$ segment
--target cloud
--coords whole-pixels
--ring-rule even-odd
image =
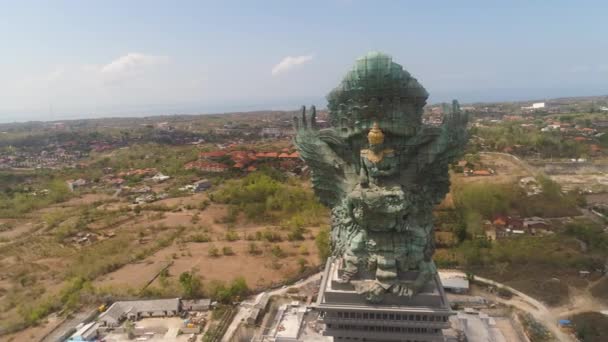
[[[143,67],[157,65],[166,62],[167,57],[146,55],[139,53],[129,53],[116,59],[108,64],[101,67],[100,72],[106,74],[112,74],[129,72],[135,70],[140,69]]]
[[[313,57],[312,55],[304,55],[300,56],[288,56],[286,57],[273,67],[271,72],[274,77],[279,74],[284,73],[295,68],[311,61],[312,61]]]
[[[171,63],[169,57],[147,55],[140,53],[128,53],[108,60],[104,63],[82,63],[58,65],[43,73],[24,75],[8,82],[0,77],[0,93],[11,99],[0,104],[0,108],[19,109],[28,106],[27,110],[47,112],[50,103],[59,110],[71,108],[87,108],[92,111],[99,106],[117,106],[156,102],[166,99],[185,98],[186,94],[200,93],[201,86],[185,86],[184,79],[195,77],[196,73]]]
[[[138,53],[129,53],[116,59],[105,65],[98,67],[98,71],[101,77],[103,77],[105,83],[114,83],[123,81],[126,79],[135,77],[141,74],[146,70],[151,67],[166,63],[169,58],[162,56],[155,56]],[[94,70],[97,67],[93,66]]]

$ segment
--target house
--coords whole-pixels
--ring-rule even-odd
[[[506,226],[507,222],[507,218],[503,216],[497,216],[493,221],[492,223],[497,226]]]
[[[540,102],[538,103],[534,103],[530,106],[526,106],[520,108],[523,110],[534,110],[543,109],[545,108],[545,104],[544,102]]]
[[[143,300],[139,301],[126,301],[116,302],[111,305],[110,308],[101,314],[98,319],[100,326],[112,328],[117,327],[126,319],[135,320],[145,317],[166,317],[175,316],[180,313],[180,298],[175,298],[173,299]]]
[[[210,188],[212,185],[210,181],[206,179],[202,179],[192,184],[192,191],[195,192],[201,192],[206,190]]]
[[[84,186],[87,184],[87,181],[83,179],[79,179],[75,180],[67,180],[66,183],[70,191],[74,191],[76,188]]]
[[[122,178],[115,178],[110,180],[110,184],[115,185],[121,185],[126,181]]]
[[[169,179],[172,177],[163,174],[160,172],[151,178],[153,179],[152,180],[159,183]]]
[[[133,189],[130,191],[131,193],[140,194],[145,194],[150,192],[153,190],[148,186],[144,186],[137,188]]]
[[[223,151],[213,151],[209,152],[203,152],[199,153],[199,157],[201,158],[205,158],[210,159],[219,158],[223,157],[227,155],[227,152]]]
[[[469,290],[469,281],[464,273],[460,272],[440,271],[438,274],[441,280],[441,284],[446,291],[456,293],[467,293]]]
[[[157,198],[155,194],[153,193],[149,194],[147,194],[136,197],[134,201],[134,204],[139,204],[139,205],[147,203],[154,202]]]
[[[82,323],[77,327],[77,331],[68,338],[66,342],[74,342],[93,341],[97,341],[99,324],[95,322],[91,322],[83,325]]]
[[[207,311],[211,308],[211,303],[210,299],[198,299],[188,300],[182,299],[181,302],[181,309],[185,311]]]
[[[280,128],[272,127],[266,127],[261,129],[261,136],[265,137],[269,137],[276,138],[281,137],[283,134],[282,130]]]
[[[474,172],[473,170],[473,175],[476,176],[489,176],[493,174],[490,171],[486,170],[475,170]]]
[[[509,228],[518,229],[520,229],[524,227],[523,222],[524,224],[524,220],[520,218],[516,217],[508,216],[507,219],[507,224]]]
[[[523,221],[523,227],[529,229],[547,229],[549,226],[547,222],[547,221],[542,218],[538,217],[531,217],[529,218],[525,218]]]
[[[192,169],[197,169],[204,172],[211,172],[218,173],[227,171],[229,168],[227,165],[219,163],[207,162],[200,161],[197,161],[188,163],[184,166],[186,170]]]

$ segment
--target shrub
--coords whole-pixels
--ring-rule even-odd
[[[276,245],[272,247],[271,252],[272,255],[277,258],[282,258],[286,256],[285,252],[284,252],[280,246]]]
[[[298,260],[298,264],[300,268],[300,273],[302,273],[306,270],[308,263],[308,261],[304,258],[299,258]]]
[[[228,241],[236,241],[240,239],[238,233],[233,230],[228,230],[225,235],[225,239]]]
[[[219,257],[220,255],[219,250],[215,245],[214,247],[213,245],[209,247],[208,254],[211,257]]]
[[[222,254],[228,256],[234,255],[235,254],[232,248],[228,246],[224,246],[222,249]]]
[[[211,241],[211,239],[209,235],[207,234],[195,234],[190,237],[190,241],[198,243],[206,243]]]
[[[252,255],[257,255],[261,253],[262,251],[260,250],[255,242],[250,242],[248,246],[248,253]]]

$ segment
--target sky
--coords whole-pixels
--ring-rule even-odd
[[[357,58],[371,51],[381,51],[389,54],[424,85],[431,95],[429,102],[448,101],[455,98],[462,102],[528,100],[567,96],[608,95],[608,1],[515,1],[432,1],[283,0],[279,1],[193,1],[115,0],[60,1],[0,0],[0,122],[169,114],[196,114],[267,109],[294,109],[303,104],[326,106],[325,95],[338,84]]]

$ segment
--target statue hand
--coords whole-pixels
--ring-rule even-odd
[[[316,107],[311,105],[310,113],[307,115],[305,106],[302,106],[300,117],[296,116],[294,118],[294,128],[299,135],[301,131],[318,131],[316,120]]]

